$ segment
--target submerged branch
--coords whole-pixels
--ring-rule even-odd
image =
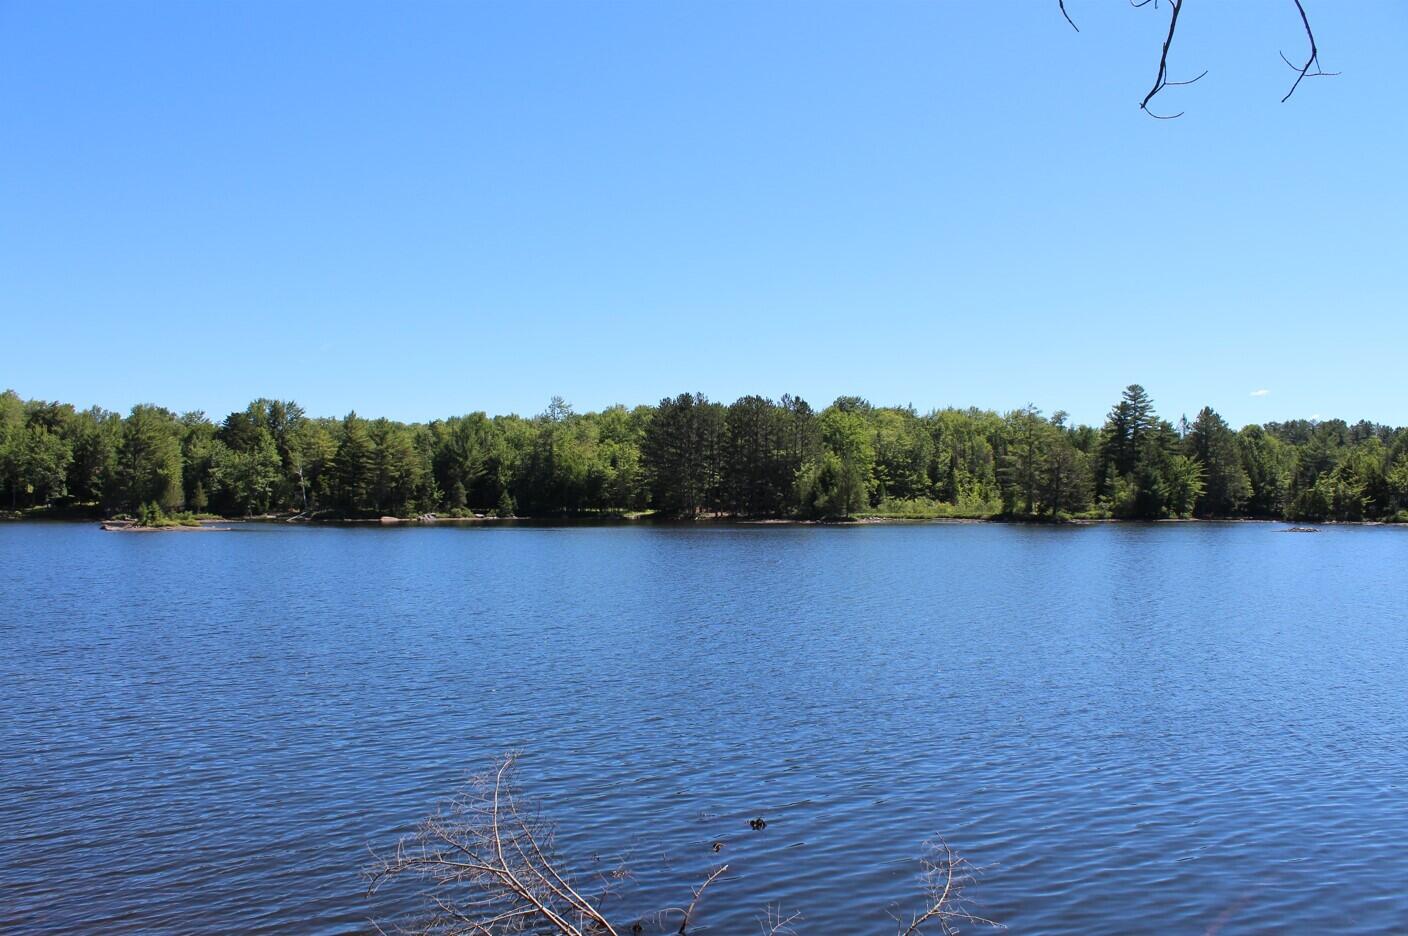
[[[552,825],[525,804],[511,776],[517,759],[512,755],[504,757],[492,771],[471,779],[463,791],[422,822],[414,833],[402,839],[391,856],[373,854],[374,862],[365,872],[369,895],[397,878],[409,878],[427,885],[428,914],[399,931],[414,936],[502,936],[525,933],[551,933],[560,936],[642,936],[646,919],[664,933],[667,918],[679,917],[677,936],[696,933],[697,915],[704,893],[726,873],[730,865],[715,867],[693,891],[687,904],[663,910],[628,925],[611,921],[603,906],[615,893],[610,880],[591,893],[576,881],[555,849]],[[929,927],[946,936],[960,923],[989,924],[963,907],[963,888],[974,879],[971,867],[940,839],[923,862],[926,904],[902,932],[902,936],[919,936]],[[789,935],[802,915],[769,908],[761,922],[766,936]]]

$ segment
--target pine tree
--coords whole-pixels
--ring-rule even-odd
[[[1251,496],[1251,483],[1242,464],[1235,436],[1224,420],[1211,407],[1203,407],[1197,415],[1184,440],[1185,451],[1200,461],[1205,473],[1205,489],[1192,510],[1199,516],[1229,516],[1239,511]]]
[[[371,495],[375,469],[375,448],[364,421],[352,411],[342,422],[338,439],[337,451],[333,459],[332,473],[335,480],[338,501],[344,508],[357,511],[370,509],[374,506]]]
[[[1142,386],[1132,383],[1123,393],[1121,400],[1109,413],[1102,435],[1100,446],[1099,470],[1097,478],[1098,493],[1105,495],[1114,477],[1126,477],[1134,472],[1146,439],[1157,423],[1153,413],[1153,402]]]

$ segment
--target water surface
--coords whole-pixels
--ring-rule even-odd
[[[913,905],[923,840],[939,833],[984,871],[974,908],[1019,933],[1408,932],[1408,529],[1332,527],[1317,535],[1287,535],[1275,524],[1158,524],[1055,528],[999,525],[372,529],[248,526],[227,534],[107,535],[88,525],[6,524],[0,527],[0,930],[21,933],[360,933],[417,905],[405,889],[366,899],[358,873],[369,845],[388,846],[463,778],[505,750],[522,751],[522,780],[561,824],[563,845],[584,861],[626,854],[638,877],[622,912],[680,901],[719,858],[732,864],[702,911],[717,933],[754,933],[765,907],[802,912],[801,933],[886,934]]]

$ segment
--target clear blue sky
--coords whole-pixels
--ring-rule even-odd
[[[23,394],[123,409],[143,400],[220,415],[259,395],[298,399],[313,414],[425,419],[473,410],[536,413],[557,393],[584,410],[698,390],[726,402],[743,393],[800,393],[818,406],[851,392],[881,403],[1061,408],[1098,422],[1127,382],[1143,382],[1168,418],[1211,402],[1235,424],[1315,414],[1408,423],[1408,290],[1408,6],[1397,0],[1309,0],[1326,67],[1344,75],[1307,82],[1287,105],[1277,103],[1292,77],[1276,50],[1298,55],[1305,40],[1289,0],[1189,1],[1172,59],[1175,78],[1211,70],[1199,85],[1165,92],[1180,121],[1154,122],[1136,108],[1154,73],[1166,14],[1109,0],[1067,0],[1081,34],[1061,21],[1054,2],[871,0],[599,0],[426,3],[73,3],[0,0],[0,383]]]

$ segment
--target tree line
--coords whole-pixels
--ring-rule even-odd
[[[340,419],[310,417],[295,402],[261,399],[215,423],[202,412],[177,413],[151,404],[135,405],[128,414],[0,394],[0,503],[14,512],[260,515],[272,512],[343,517],[442,515],[542,516],[653,511],[669,516],[840,518],[862,515],[925,517],[1131,518],[1214,517],[1408,521],[1408,428],[1339,420],[1298,420],[1232,429],[1210,406],[1174,424],[1158,416],[1146,390],[1131,384],[1099,427],[1072,424],[1064,411],[1047,416],[1032,405],[1003,414],[974,408],[930,411],[873,405],[861,397],[841,397],[819,412],[799,397],[746,396],[726,405],[696,393],[662,399],[657,405],[579,413],[558,397],[537,417],[469,415],[411,424],[350,414]]]

